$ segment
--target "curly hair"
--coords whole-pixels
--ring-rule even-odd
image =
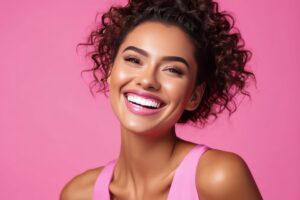
[[[251,77],[255,82],[255,75],[250,71],[246,70],[246,64],[252,55],[250,51],[244,48],[245,44],[238,29],[234,25],[234,18],[226,12],[220,11],[218,3],[211,0],[129,0],[126,6],[113,6],[106,12],[101,15],[101,22],[89,36],[87,42],[79,44],[91,47],[94,49],[86,55],[91,58],[94,64],[93,67],[82,71],[85,72],[92,72],[93,76],[93,80],[90,84],[90,89],[92,93],[97,92],[102,92],[106,93],[108,90],[107,79],[110,75],[111,67],[114,61],[119,48],[127,34],[138,25],[147,21],[156,21],[177,26],[189,35],[196,47],[195,56],[198,65],[196,85],[204,82],[206,86],[200,103],[197,109],[193,111],[184,111],[178,122],[183,123],[191,122],[197,125],[203,126],[209,121],[210,117],[216,119],[218,115],[226,109],[229,113],[229,116],[236,111],[237,105],[234,98],[237,94],[241,94],[250,97],[249,92],[245,90],[247,81]]]

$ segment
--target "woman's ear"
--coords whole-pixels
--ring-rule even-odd
[[[107,82],[109,86],[111,82],[110,83],[111,79],[112,65],[111,63],[109,67],[110,71],[109,69],[108,73]]]
[[[109,86],[110,84],[111,78],[111,74],[109,74],[107,78],[107,82]]]
[[[185,110],[190,111],[194,111],[198,107],[200,103],[205,90],[206,84],[204,81],[201,85],[197,85],[190,99],[185,108]]]

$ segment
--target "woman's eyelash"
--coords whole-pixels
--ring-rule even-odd
[[[175,73],[179,75],[183,75],[183,72],[179,69],[175,67],[170,66],[172,67],[167,67],[166,71],[167,70],[173,73]]]
[[[140,64],[140,60],[138,58],[132,57],[125,57],[124,60],[135,64]]]

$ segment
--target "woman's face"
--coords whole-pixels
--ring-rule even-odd
[[[157,22],[144,22],[133,29],[126,37],[120,47],[115,59],[112,69],[111,75],[108,80],[110,90],[109,95],[110,101],[114,112],[118,118],[123,129],[136,133],[143,134],[151,134],[153,137],[160,133],[166,133],[173,128],[176,123],[185,109],[190,110],[195,109],[197,105],[191,99],[193,92],[197,69],[197,65],[194,56],[194,47],[187,34],[177,27],[172,25],[168,25]],[[201,99],[202,94],[197,86],[198,95]]]

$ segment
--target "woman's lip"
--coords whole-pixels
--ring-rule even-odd
[[[130,93],[134,95],[136,95],[146,99],[152,100],[160,104],[160,107],[164,106],[165,104],[163,100],[156,96],[152,94],[145,92],[137,90],[126,90],[124,93],[124,94],[127,98],[127,94]]]
[[[148,115],[153,115],[161,111],[162,107],[153,109],[148,108],[129,102],[125,94],[124,96],[125,98],[125,102],[126,106],[130,112],[134,113],[134,114],[147,116]]]

